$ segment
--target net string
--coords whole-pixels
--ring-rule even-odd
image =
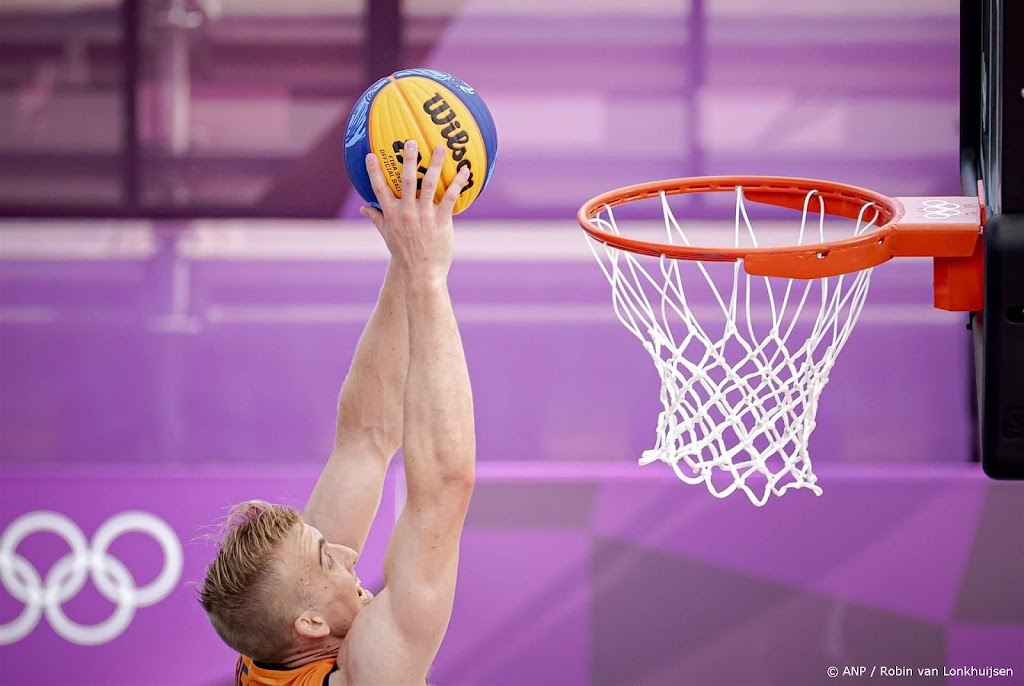
[[[613,308],[619,321],[642,343],[654,361],[662,381],[660,413],[656,444],[640,458],[641,465],[661,461],[671,465],[680,479],[690,484],[705,483],[714,496],[725,497],[741,488],[756,505],[763,505],[771,494],[781,495],[791,488],[808,488],[820,495],[806,446],[814,427],[818,399],[834,363],[863,308],[870,280],[870,269],[851,275],[805,280],[753,277],[743,272],[740,260],[733,263],[726,279],[716,278],[703,262],[644,257],[591,240],[587,241],[612,289]],[[809,232],[820,242],[825,241],[825,199],[812,190],[805,195],[796,242],[804,245]],[[695,277],[694,268],[709,288],[715,320],[701,324],[683,283]],[[736,188],[733,243],[738,248],[745,237],[757,248],[759,238],[747,211],[742,188]],[[662,192],[662,217],[668,243],[692,244]],[[877,225],[880,212],[869,202],[862,207],[851,232],[856,236]],[[799,345],[792,341],[812,294],[820,301],[805,340]],[[757,285],[765,292],[769,322],[767,335],[757,335],[754,322],[765,309],[751,299]],[[622,235],[611,206],[590,221],[605,231]],[[657,261],[659,279],[650,273],[641,260]],[[817,230],[807,230],[812,213],[817,215]],[[739,359],[729,357],[738,346]],[[745,319],[745,330],[740,328],[739,319]]]

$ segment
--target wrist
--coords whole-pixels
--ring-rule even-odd
[[[435,291],[447,289],[447,283],[448,269],[435,265],[419,264],[421,265],[405,265],[400,267],[402,278],[406,291]]]

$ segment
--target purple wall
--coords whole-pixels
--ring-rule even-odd
[[[8,227],[0,293],[4,309],[0,435],[9,462],[241,464],[316,463],[326,452],[332,439],[334,402],[351,353],[375,298],[385,265],[380,239],[366,224],[295,224],[267,222],[247,230],[235,224],[198,223],[192,227],[145,226],[122,233],[109,227],[78,227],[76,236],[106,258],[68,259],[75,251],[56,229],[29,223],[27,232]],[[610,290],[577,228],[570,223],[484,225],[460,221],[458,254],[451,278],[477,397],[480,460],[491,461],[630,461],[652,445],[659,409],[657,374],[644,349],[613,317]],[[866,308],[826,387],[811,450],[823,462],[964,462],[970,457],[969,340],[961,316],[931,309],[931,265],[925,260],[900,260],[876,268]],[[531,255],[530,245],[543,245],[544,260]]]
[[[430,679],[436,684],[756,684],[790,686],[823,684],[828,667],[1011,668],[1015,674],[991,683],[1024,684],[1021,563],[1023,493],[1014,485],[988,482],[975,468],[820,468],[825,496],[791,495],[756,510],[743,498],[717,500],[698,489],[684,489],[665,475],[624,464],[557,468],[484,464],[463,541],[459,591],[448,636]],[[142,509],[166,522],[174,531],[185,556],[180,581],[153,605],[138,608],[124,632],[97,646],[74,645],[59,636],[44,616],[25,639],[0,648],[4,685],[55,683],[107,686],[229,686],[234,657],[218,640],[197,605],[193,586],[214,552],[202,535],[238,500],[257,496],[300,507],[317,476],[313,467],[255,469],[238,466],[189,470],[136,465],[116,468],[5,468],[0,521],[10,522],[27,511],[53,510],[73,520],[92,541],[100,524],[121,512]],[[147,534],[127,533],[110,544],[109,553],[128,566],[139,588],[150,584],[163,569],[161,550]],[[395,471],[386,488],[381,513],[360,563],[360,574],[371,588],[379,588],[381,561],[396,502]],[[68,618],[83,625],[100,625],[112,614],[113,606],[89,584],[61,607]],[[17,551],[36,568],[44,571],[67,553],[67,544],[49,534],[34,534]],[[882,684],[977,684],[981,679],[875,678]],[[0,626],[15,619],[26,605],[0,594]],[[49,656],[44,673],[32,657]]]
[[[954,0],[915,4],[791,1],[786,3],[645,1],[630,13],[579,3],[547,5],[548,10],[495,11],[496,4],[471,0],[449,18],[425,64],[458,75],[475,87],[491,108],[499,134],[499,163],[486,195],[474,207],[474,217],[491,219],[571,217],[584,200],[612,188],[656,179],[717,174],[787,175],[838,180],[896,195],[958,195],[959,16]],[[354,218],[359,198],[351,198],[344,215]]]
[[[657,379],[647,354],[612,316],[608,288],[576,228],[568,223],[491,225],[462,221],[452,282],[475,387],[481,480],[466,536],[457,609],[433,682],[459,684],[817,684],[830,664],[992,665],[1024,670],[1019,647],[1024,639],[1024,491],[1016,484],[990,484],[969,464],[968,345],[960,316],[931,310],[928,261],[898,261],[876,269],[867,307],[824,392],[810,451],[825,495],[796,492],[757,510],[742,496],[721,501],[677,481],[663,465],[636,467],[638,454],[651,445],[659,406]],[[24,640],[0,647],[0,659],[20,669],[26,655],[61,655],[55,678],[82,684],[227,684],[232,658],[211,633],[187,583],[199,581],[213,548],[200,538],[232,502],[255,496],[302,505],[331,441],[336,391],[385,267],[379,239],[363,224],[264,223],[256,227],[198,222],[190,226],[76,226],[74,244],[55,225],[5,226],[0,277],[0,443],[3,447],[0,517],[6,531],[20,515],[49,509],[69,517],[92,542],[101,523],[124,511],[145,510],[169,523],[184,548],[184,569],[171,595],[137,611],[123,634],[96,647],[75,646],[56,633],[45,616]],[[136,532],[109,547],[141,585],[157,577],[160,547]],[[51,535],[39,532],[14,549],[45,577],[67,548]],[[83,624],[100,623],[114,608],[85,578],[83,589],[66,603],[69,618]],[[389,494],[360,574],[374,580],[394,509]],[[20,616],[24,589],[15,582],[0,597],[0,628]],[[158,643],[174,649],[149,661],[146,681],[125,657]],[[17,684],[40,683],[29,672],[13,671]],[[545,260],[525,247],[544,240]]]

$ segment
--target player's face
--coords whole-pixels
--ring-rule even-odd
[[[343,635],[348,631],[355,617],[372,598],[372,594],[362,588],[354,568],[358,555],[352,548],[327,542],[316,528],[305,525],[301,534],[305,563],[305,580],[310,598],[330,626],[332,634]]]

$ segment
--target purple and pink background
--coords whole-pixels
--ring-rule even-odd
[[[466,685],[685,684],[708,686],[855,683],[855,677],[828,678],[829,666],[1003,667],[1015,673],[1002,678],[873,678],[887,684],[1024,684],[1024,487],[987,480],[973,461],[972,353],[964,316],[931,310],[931,266],[922,259],[890,263],[875,270],[866,308],[825,389],[810,450],[824,495],[794,491],[758,510],[741,496],[720,500],[678,481],[664,464],[640,468],[635,461],[655,440],[659,382],[647,354],[613,317],[609,289],[572,218],[583,199],[619,185],[673,176],[721,173],[789,174],[842,180],[894,195],[958,194],[958,19],[956,2],[671,2],[660,0],[543,3],[470,0],[459,3],[409,3],[408,12],[433,27],[431,36],[412,36],[425,66],[453,72],[478,87],[499,127],[500,160],[487,193],[457,221],[458,241],[451,283],[474,385],[478,438],[478,486],[465,533],[455,613],[430,683]],[[195,601],[194,587],[215,549],[204,537],[235,501],[258,497],[302,507],[332,441],[336,394],[383,274],[387,252],[352,198],[340,204],[340,220],[0,220],[0,533],[23,513],[49,509],[71,517],[90,539],[102,522],[127,509],[150,511],[174,527],[186,555],[182,578],[168,598],[139,609],[125,633],[99,647],[69,644],[43,619],[25,639],[0,647],[0,685],[228,686],[235,666]],[[293,148],[348,114],[345,99],[317,104],[250,83],[243,89],[194,89],[190,150]],[[70,147],[91,139],[80,119],[104,126],[95,94],[69,92],[60,107],[80,105],[79,116],[19,117],[31,92],[0,98],[1,150],[17,150],[51,132]],[[379,585],[382,551],[403,493],[397,461],[359,571],[365,582]],[[160,549],[142,534],[127,534],[110,548],[143,585],[160,571]],[[113,607],[89,583],[63,609],[81,624],[101,622]],[[67,548],[40,533],[17,549],[43,576]],[[0,626],[24,607],[0,586]],[[297,26],[317,27],[316,2],[287,19]],[[225,1],[224,24],[246,9]]]

